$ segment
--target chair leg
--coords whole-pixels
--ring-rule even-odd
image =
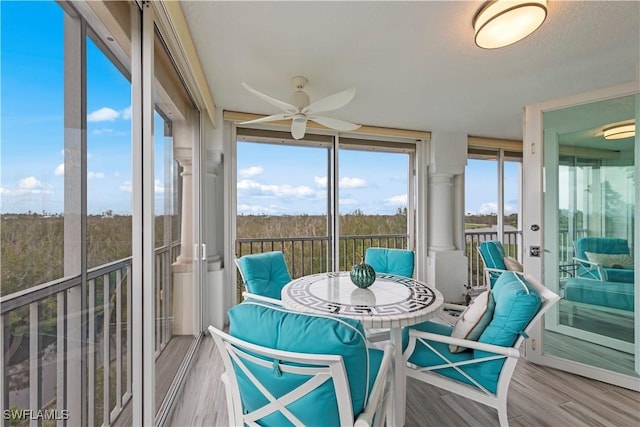
[[[508,427],[509,423],[508,424],[507,409],[507,405],[506,398],[504,402],[499,402],[499,404],[497,408],[499,420],[499,423],[501,427]]]

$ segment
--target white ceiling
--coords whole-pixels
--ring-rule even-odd
[[[242,81],[261,91],[286,102],[293,91],[292,76],[303,75],[310,79],[306,89],[312,101],[350,87],[357,88],[356,97],[350,104],[326,115],[366,125],[433,131],[460,132],[471,135],[511,139],[522,139],[523,109],[526,105],[640,80],[640,1],[549,1],[547,19],[535,33],[516,44],[497,50],[484,50],[475,46],[471,20],[484,1],[370,2],[260,2],[182,1],[182,6],[216,105],[220,109],[268,115],[281,112],[241,88]]]

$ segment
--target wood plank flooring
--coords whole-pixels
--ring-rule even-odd
[[[518,364],[511,383],[508,401],[508,413],[510,425],[514,427],[523,426],[575,427],[594,426],[637,427],[640,423],[640,393],[527,362],[523,359]],[[171,426],[228,426],[225,394],[220,378],[223,369],[220,357],[211,337],[207,336],[202,343],[181,397],[173,414]],[[436,426],[440,427],[477,426],[499,426],[497,412],[493,409],[410,378],[407,385],[407,427]]]

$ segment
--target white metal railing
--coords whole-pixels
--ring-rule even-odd
[[[131,397],[131,305],[131,281],[132,261],[129,257],[88,270],[84,288],[81,276],[59,279],[5,296],[0,299],[0,325],[3,342],[3,359],[0,368],[4,381],[3,394],[5,410],[53,410],[58,417],[73,408],[81,410],[80,403],[72,401],[73,396],[80,396],[83,388],[81,366],[84,358],[86,368],[85,403],[87,425],[111,425]],[[156,331],[157,353],[161,351],[171,338],[171,305],[172,285],[170,266],[177,257],[181,245],[178,242],[155,249],[156,275],[155,279],[157,323]],[[68,413],[75,420],[80,420],[80,414]]]

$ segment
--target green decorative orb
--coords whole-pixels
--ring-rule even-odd
[[[353,266],[350,272],[350,279],[357,287],[362,288],[366,288],[372,285],[376,279],[376,274],[372,266],[364,263],[364,259],[362,262]]]

